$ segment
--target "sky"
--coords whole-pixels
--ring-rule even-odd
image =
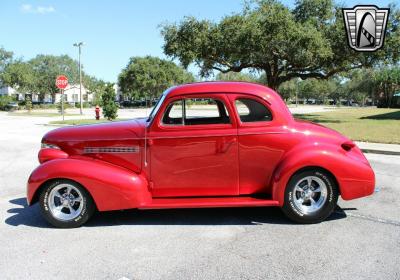
[[[97,0],[70,0],[66,1],[56,0],[21,1],[17,0],[0,0],[0,47],[14,52],[15,56],[25,59],[34,58],[37,54],[68,55],[77,60],[78,53],[77,48],[73,47],[73,43],[82,41],[86,43],[82,49],[82,62],[85,72],[109,82],[116,82],[118,75],[128,62],[130,57],[150,55],[166,58],[162,50],[163,40],[160,34],[159,25],[166,22],[172,23],[181,21],[184,16],[194,16],[198,18],[217,21],[224,16],[240,11],[243,6],[243,0],[199,0],[195,1],[185,0]],[[374,4],[384,8],[394,1],[349,1],[342,1],[348,7],[352,7],[357,4]],[[285,5],[293,6],[294,1],[284,0]],[[190,70],[196,73],[195,67]]]

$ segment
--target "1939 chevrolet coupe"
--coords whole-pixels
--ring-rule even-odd
[[[28,205],[39,202],[44,217],[55,227],[77,227],[86,222],[96,210],[177,208],[279,206],[290,219],[300,223],[312,223],[321,222],[331,214],[336,205],[339,194],[345,201],[373,194],[376,178],[367,160],[357,146],[347,138],[332,130],[310,122],[295,120],[278,94],[269,88],[256,84],[237,82],[204,82],[173,87],[165,92],[147,118],[116,122],[60,128],[49,132],[43,138],[39,158],[41,165],[30,174],[27,186]]]

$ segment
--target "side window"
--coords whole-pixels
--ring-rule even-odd
[[[166,109],[162,120],[163,124],[174,125],[182,125],[183,107],[182,108],[183,101],[181,100],[176,100],[178,101],[171,102]]]
[[[189,126],[196,125],[219,124],[229,124],[230,122],[229,115],[224,103],[220,100],[211,98],[189,98],[176,101],[169,104],[166,109],[162,120],[163,124],[172,125],[182,125]]]
[[[241,121],[244,122],[250,122],[271,121],[272,119],[272,115],[268,108],[266,107],[261,103],[255,100],[251,99],[244,98],[240,98],[235,101],[236,108],[239,115]]]

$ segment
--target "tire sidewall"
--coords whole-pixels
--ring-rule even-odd
[[[336,184],[332,178],[325,172],[318,170],[307,170],[294,175],[289,181],[285,190],[285,202],[283,208],[284,212],[292,219],[298,222],[309,223],[313,223],[320,222],[326,219],[333,211],[335,209],[338,197],[338,193]],[[298,182],[303,178],[309,176],[314,176],[319,178],[326,184],[327,192],[327,198],[323,206],[316,212],[307,214],[303,213],[295,206],[294,199],[295,192],[294,191],[296,183]]]
[[[53,225],[57,227],[67,228],[76,227],[80,226],[87,221],[90,217],[93,211],[91,211],[91,207],[93,203],[91,198],[87,191],[81,186],[77,183],[69,180],[58,180],[49,184],[42,192],[39,199],[40,204],[42,212],[47,221]],[[82,200],[83,206],[81,213],[73,219],[66,221],[60,220],[54,217],[48,205],[49,201],[49,196],[51,191],[60,184],[68,184],[72,185],[77,188],[81,192],[82,196]]]

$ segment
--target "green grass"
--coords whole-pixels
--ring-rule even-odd
[[[94,119],[77,119],[73,120],[63,120],[65,121],[60,120],[54,121],[50,121],[49,124],[56,125],[74,125],[93,124],[109,122],[112,122],[105,119],[96,120]],[[129,119],[117,119],[113,121],[118,121],[127,120]]]
[[[353,140],[370,142],[385,143],[400,144],[400,109],[388,109],[366,108],[358,108],[356,109],[338,109],[334,111],[320,113],[306,114],[298,114],[294,116],[297,118],[312,121],[326,126],[336,130]]]

